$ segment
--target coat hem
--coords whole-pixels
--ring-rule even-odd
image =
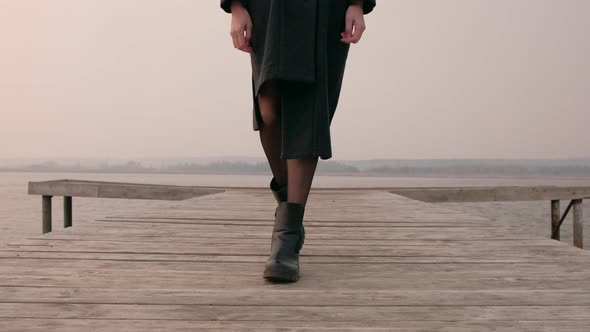
[[[280,157],[280,158],[284,160],[289,159],[313,158],[317,157],[323,159],[321,160],[326,160],[332,158],[332,153],[325,153],[327,152],[322,153],[318,153],[314,152],[310,153],[301,152],[285,153],[283,152]]]

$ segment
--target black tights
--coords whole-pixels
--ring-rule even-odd
[[[291,159],[284,160],[280,158],[281,153],[282,135],[282,127],[280,107],[280,88],[277,81],[267,81],[260,89],[258,96],[258,103],[263,122],[259,131],[261,142],[272,172],[279,185],[288,184],[288,202],[298,203],[305,207],[309,193],[318,161],[318,157]]]

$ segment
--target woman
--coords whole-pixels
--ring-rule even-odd
[[[338,102],[346,60],[350,45],[359,41],[365,29],[364,14],[371,12],[375,5],[375,0],[221,0],[221,8],[232,15],[230,32],[234,47],[250,54],[252,69],[253,129],[259,131],[261,142],[273,175],[269,186],[277,202],[271,245],[271,254],[266,262],[263,278],[272,281],[296,281],[300,278],[299,263],[299,254],[304,241],[303,217],[308,196],[319,157],[326,160],[332,157],[330,127]]]

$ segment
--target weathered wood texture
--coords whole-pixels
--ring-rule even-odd
[[[182,186],[147,184],[62,179],[58,180],[35,182],[28,182],[28,193],[32,195],[70,196],[83,197],[152,199],[167,200],[182,200],[205,195],[220,193],[227,189],[250,189],[242,187],[220,187]],[[590,187],[585,186],[577,187],[549,186],[495,186],[493,187],[381,187],[369,188],[365,190],[372,190],[387,191],[410,198],[427,202],[469,202],[502,201],[558,200],[566,200],[590,198]],[[316,192],[327,191],[335,190],[330,188],[313,188]],[[337,188],[342,191],[355,191],[359,188]]]
[[[550,239],[524,233],[520,230],[497,225],[493,221],[378,190],[312,190],[305,213],[306,239],[301,258],[302,278],[294,284],[271,284],[262,279],[264,262],[269,252],[275,202],[268,189],[232,189],[218,195],[203,196],[180,202],[170,202],[169,210],[145,210],[142,214],[114,211],[98,220],[77,223],[72,227],[25,239],[0,250],[0,331],[219,331],[238,330],[261,331],[287,330],[308,331],[587,331],[590,324],[590,252]]]
[[[444,187],[436,188],[432,187],[428,188],[399,188],[389,190],[390,192],[426,202],[477,202],[500,201],[525,201],[548,200],[566,200],[590,198],[590,187],[585,186],[577,187],[547,186],[495,186],[493,187]]]
[[[573,223],[574,245],[579,248],[583,248],[583,208],[581,199],[573,200]]]
[[[182,200],[204,195],[219,193],[224,191],[219,188],[182,186],[128,183],[76,180],[63,179],[59,180],[36,182],[28,182],[28,194],[33,195],[66,196],[77,197],[118,198],[141,199],[172,200]]]
[[[560,209],[560,200],[552,200],[551,203],[551,227],[550,231],[551,235],[551,238],[556,240],[560,240],[560,233],[559,224],[561,216]]]

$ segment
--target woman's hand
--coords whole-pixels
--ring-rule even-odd
[[[233,41],[234,47],[245,52],[250,53],[253,51],[251,46],[250,41],[252,33],[252,25],[251,18],[248,12],[239,0],[232,1],[231,10],[232,15],[230,35],[231,35]]]
[[[360,40],[363,33],[366,28],[364,20],[363,5],[363,1],[358,1],[354,4],[351,4],[348,8],[346,14],[345,22],[346,26],[345,31],[341,33],[341,42],[348,43],[356,43]]]

